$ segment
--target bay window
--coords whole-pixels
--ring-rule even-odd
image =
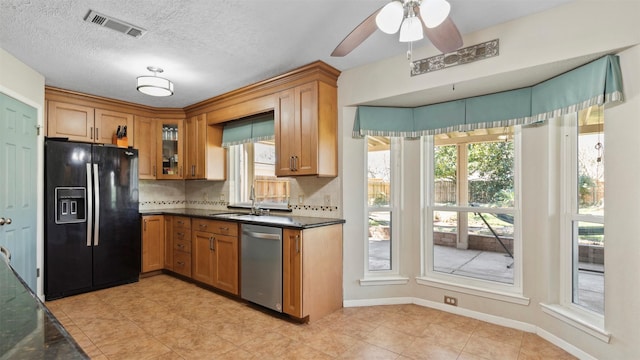
[[[519,159],[517,148],[518,131],[514,126],[435,135],[427,137],[424,143],[425,191],[425,277],[441,281],[503,291],[513,291],[520,288],[520,271],[521,265],[519,233],[517,163]]]

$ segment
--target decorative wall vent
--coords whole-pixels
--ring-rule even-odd
[[[414,76],[450,67],[469,63],[499,55],[499,39],[495,39],[493,40],[463,48],[453,52],[445,54],[442,54],[427,58],[418,60],[412,62],[411,71],[411,76]]]
[[[91,23],[108,28],[133,37],[138,38],[145,34],[146,30],[138,26],[133,25],[118,19],[90,10],[84,20],[87,22]]]

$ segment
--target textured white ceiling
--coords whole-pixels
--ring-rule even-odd
[[[321,60],[339,69],[344,70],[404,53],[407,45],[397,42],[397,36],[376,32],[358,48],[344,58],[331,58],[330,54],[337,44],[356,26],[370,14],[385,4],[387,0],[140,0],[0,0],[0,47],[45,76],[47,85],[157,107],[183,107],[276,75],[317,60]],[[449,0],[452,5],[451,16],[463,35],[471,32],[569,2],[564,0]],[[151,74],[145,68],[150,65],[164,68],[163,76],[175,82],[175,93],[172,97],[156,98],[138,93],[135,89],[136,76]],[[148,32],[138,39],[83,21],[90,9],[144,28]],[[413,46],[427,46],[429,40],[423,40]]]

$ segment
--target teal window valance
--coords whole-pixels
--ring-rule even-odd
[[[275,136],[274,123],[274,118],[273,113],[268,113],[248,118],[232,121],[224,125],[222,140],[222,146],[227,147],[240,144],[256,142],[267,140],[273,140]]]
[[[618,56],[609,55],[545,81],[534,86],[464,99],[412,108],[358,106],[353,132],[353,137],[362,137],[367,135],[385,136],[414,137],[459,131],[468,131],[476,129],[531,124],[594,106],[623,100],[621,75]]]

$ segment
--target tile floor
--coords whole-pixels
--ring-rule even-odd
[[[491,359],[507,360],[554,359],[575,359],[572,356],[536,335],[416,305],[402,305],[350,308],[345,308],[310,324],[297,324],[263,312],[250,305],[228,298],[167,275],[159,275],[142,279],[136,283],[48,302],[46,304],[73,337],[92,359],[406,359],[449,359],[468,360]]]

